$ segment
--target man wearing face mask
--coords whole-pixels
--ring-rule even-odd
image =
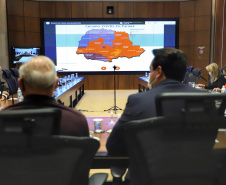
[[[129,96],[127,102],[126,107],[121,117],[114,127],[108,139],[106,146],[109,154],[114,155],[126,155],[126,148],[124,144],[123,135],[123,126],[129,121],[142,119],[149,118],[156,116],[155,99],[156,95],[165,92],[204,92],[198,89],[193,88],[186,84],[182,83],[186,72],[187,64],[187,56],[180,50],[173,48],[165,48],[161,49],[157,49],[153,50],[154,58],[150,66],[149,86],[149,90],[145,92],[134,94]],[[167,113],[170,114],[176,111],[175,105],[172,105]]]

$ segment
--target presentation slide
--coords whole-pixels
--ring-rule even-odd
[[[81,72],[107,72],[114,71],[113,66],[116,66],[116,70],[125,72],[138,71],[138,72],[149,71],[149,67],[153,57],[152,50],[155,49],[167,47],[176,47],[176,21],[170,21],[79,21],[75,22],[71,21],[44,21],[44,44],[45,54],[55,61],[57,71],[58,70],[62,70]]]

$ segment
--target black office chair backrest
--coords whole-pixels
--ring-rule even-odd
[[[14,76],[16,83],[18,89],[18,81],[17,81],[19,77],[19,72],[17,68],[11,68],[11,74]]]
[[[60,134],[60,129],[61,111],[60,109],[52,108],[44,108],[42,109],[25,109],[19,110],[1,111],[0,114],[0,135],[4,134],[8,134],[7,135],[16,133],[19,134],[24,134],[37,135],[41,136],[43,135],[47,136],[48,135],[50,136],[54,134],[56,135]]]
[[[12,76],[11,72],[7,69],[3,69],[2,71],[3,71],[2,77],[4,78],[8,85],[9,89],[10,92],[9,92],[12,96],[12,94],[16,94],[17,92],[18,86],[16,82],[16,79]]]
[[[1,174],[0,184],[15,185],[15,184],[28,185],[34,184],[41,185],[89,185],[89,171],[93,157],[99,147],[99,141],[88,137],[76,137],[53,135],[51,133],[58,133],[54,126],[59,127],[61,110],[43,109],[37,110],[28,110],[6,111],[0,111],[0,176]]]
[[[169,92],[171,93],[162,93],[156,96],[155,100],[156,108],[156,112],[157,116],[181,115],[186,115],[190,116],[190,114],[197,117],[197,119],[200,119],[208,114],[213,116],[218,115],[224,115],[224,113],[226,106],[226,95],[224,94],[217,93],[199,92],[181,92],[173,93]]]
[[[193,82],[198,83],[199,78],[202,76],[201,69],[199,68],[197,68],[193,70],[192,73],[189,74],[188,82]]]
[[[4,82],[1,82],[1,77],[0,79],[0,98],[2,98],[2,93],[4,89]]]
[[[203,120],[195,121],[191,118],[185,121],[183,116],[157,117],[141,120],[130,121],[125,127],[125,133],[124,140],[129,154],[130,162],[130,185],[173,185],[177,184],[184,185],[198,184],[207,185],[214,185],[216,181],[217,177],[218,166],[212,161],[211,153],[215,140],[217,134],[218,128],[224,126],[226,121],[224,117],[220,116],[215,117],[215,119],[211,119],[211,116],[207,115]]]

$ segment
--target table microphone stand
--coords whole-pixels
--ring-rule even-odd
[[[14,102],[13,93],[11,93],[12,95],[12,105],[14,105]]]
[[[119,110],[124,110],[122,109],[117,106],[116,105],[116,91],[115,78],[115,71],[117,67],[117,66],[114,65],[113,67],[114,71],[114,106],[109,108],[109,109],[103,111],[109,111],[113,110],[115,113],[116,115],[116,111]]]
[[[202,75],[202,73],[200,77],[204,80],[207,81],[207,79],[205,79]]]

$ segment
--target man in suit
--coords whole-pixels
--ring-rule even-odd
[[[116,155],[126,155],[126,148],[124,144],[123,137],[123,126],[129,121],[142,119],[149,118],[156,116],[155,97],[159,94],[165,92],[200,92],[201,90],[191,87],[189,85],[182,83],[186,72],[187,64],[187,56],[180,50],[172,48],[164,48],[162,49],[157,49],[153,50],[154,58],[150,66],[149,87],[148,91],[136,94],[130,95],[127,102],[126,107],[121,117],[114,127],[107,141],[106,146],[109,154]],[[173,112],[177,110],[173,104],[167,114],[171,114]]]
[[[53,61],[47,57],[43,56],[38,56],[33,58],[28,62],[22,65],[19,69],[19,73],[18,84],[23,94],[24,98],[22,102],[10,106],[5,108],[4,111],[16,110],[23,109],[48,108],[58,108],[62,111],[60,131],[61,135],[82,136],[89,136],[89,130],[87,121],[84,115],[78,111],[58,103],[56,101],[53,97],[53,92],[57,87],[59,79],[56,75],[55,67]]]

